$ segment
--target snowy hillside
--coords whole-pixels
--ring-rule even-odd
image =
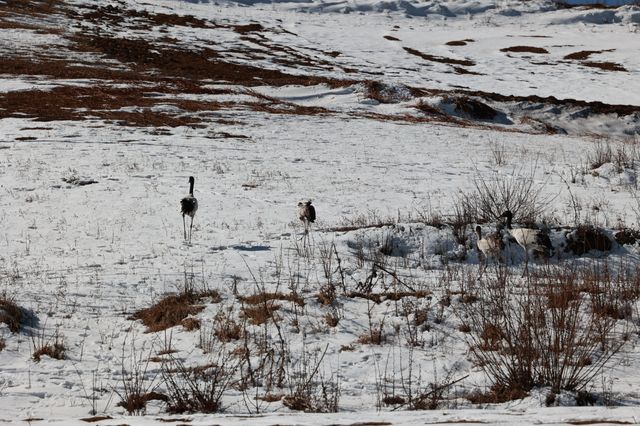
[[[0,421],[57,424],[292,424],[541,423],[548,424],[637,423],[640,400],[639,302],[640,172],[640,8],[561,8],[549,1],[248,1],[244,2],[172,1],[4,0],[0,10]],[[180,200],[189,194],[189,177],[194,175],[197,202],[191,243],[184,240],[192,219],[180,213]],[[318,214],[308,234],[295,209],[309,199]],[[542,246],[520,247],[518,228],[541,237]],[[511,234],[501,213],[509,208],[515,214]],[[493,237],[501,249],[483,254],[480,249]]]

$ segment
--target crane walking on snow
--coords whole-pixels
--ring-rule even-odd
[[[304,226],[304,234],[302,238],[306,244],[311,225],[315,221],[316,217],[316,212],[311,200],[304,202],[299,202],[297,206],[297,211],[299,219],[303,222]]]
[[[187,196],[181,199],[181,211],[183,219],[183,223],[184,237],[186,241],[191,242],[191,238],[193,223],[193,219],[198,209],[198,203],[197,199],[193,196],[194,188],[194,184],[195,180],[193,176],[189,176],[189,182],[190,186],[189,193]],[[190,216],[191,220],[188,238],[187,237],[185,215]]]

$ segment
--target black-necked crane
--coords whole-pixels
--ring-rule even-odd
[[[181,199],[181,211],[183,219],[183,223],[184,237],[186,241],[191,242],[191,238],[193,223],[193,219],[198,209],[198,203],[197,199],[193,195],[194,190],[194,186],[195,180],[193,176],[189,176],[189,194],[185,197]],[[191,220],[188,238],[187,237],[185,216],[190,216]]]
[[[499,230],[496,232],[483,237],[481,228],[478,224],[475,229],[477,237],[476,245],[479,251],[484,257],[485,268],[486,268],[486,264],[489,258],[493,258],[499,261],[502,261],[502,251],[504,250],[505,246],[502,236]]]
[[[299,219],[303,222],[305,235],[308,234],[311,224],[315,222],[316,216],[316,212],[311,200],[304,202],[299,202],[297,206],[297,211]]]
[[[548,234],[539,229],[531,228],[512,228],[512,221],[513,215],[511,211],[507,210],[500,216],[506,218],[506,228],[511,235],[516,241],[525,251],[525,272],[528,272],[528,266],[529,256],[532,255],[540,256],[544,258],[550,258],[554,249]]]

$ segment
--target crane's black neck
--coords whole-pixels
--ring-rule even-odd
[[[510,214],[508,215],[506,215],[506,228],[510,230],[512,229],[512,215]]]
[[[194,189],[194,180],[192,177],[189,181],[190,183],[190,187],[189,194],[192,195],[193,195]]]

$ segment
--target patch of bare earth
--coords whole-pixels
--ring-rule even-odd
[[[417,56],[423,59],[430,61],[452,65],[470,66],[474,66],[476,64],[472,61],[467,59],[459,59],[437,56],[424,53],[412,48],[406,47],[402,47],[406,52],[412,55]]]
[[[472,39],[466,39],[462,40],[457,40],[446,42],[445,44],[449,46],[464,46],[471,42],[473,42],[476,40]]]
[[[508,47],[500,49],[501,52],[512,52],[525,53],[546,54],[550,52],[547,49],[539,47],[529,46],[510,46],[512,47]]]

